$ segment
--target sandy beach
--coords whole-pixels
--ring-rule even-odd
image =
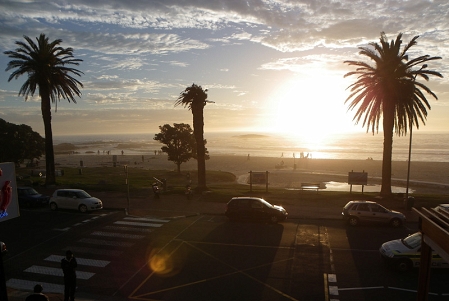
[[[205,161],[207,170],[227,171],[235,174],[241,183],[245,182],[250,172],[269,172],[269,182],[271,186],[282,187],[294,189],[299,188],[303,182],[318,182],[322,183],[331,182],[347,183],[348,177],[348,172],[368,172],[368,185],[379,184],[381,179],[382,164],[381,160],[346,160],[324,159],[304,159],[237,156],[216,156],[212,154],[210,160]],[[412,162],[410,170],[410,188],[417,193],[430,193],[449,194],[449,162]],[[142,156],[138,155],[116,155],[116,166],[126,165],[136,168],[159,170],[176,170],[176,165],[172,162],[167,160],[167,155],[163,154],[150,154]],[[55,155],[56,168],[71,167],[86,167],[113,166],[114,156],[103,154],[73,154],[69,155]],[[396,186],[405,187],[407,176],[408,162],[393,162],[392,169],[392,184]],[[181,165],[181,171],[196,170],[196,160],[191,160]],[[45,163],[41,160],[41,167]],[[293,168],[296,163],[296,169]]]

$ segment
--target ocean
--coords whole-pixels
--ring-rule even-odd
[[[329,138],[322,139],[316,138],[311,141],[295,137],[270,133],[254,133],[232,132],[209,133],[205,132],[204,136],[207,141],[207,148],[210,155],[255,156],[271,157],[298,158],[302,156],[309,156],[309,158],[332,159],[356,159],[365,160],[369,158],[376,160],[382,160],[383,144],[383,133],[376,134],[368,133],[356,133],[333,135]],[[62,136],[54,136],[54,144],[71,143],[77,146],[79,154],[87,154],[108,152],[118,155],[123,151],[126,155],[141,155],[150,154],[161,149],[162,144],[157,141],[153,140],[154,133],[149,134],[116,134],[94,135]],[[413,132],[411,161],[436,162],[449,162],[449,133],[441,133]],[[399,137],[393,136],[393,161],[407,161],[409,150],[409,135]]]

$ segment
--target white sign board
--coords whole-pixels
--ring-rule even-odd
[[[20,216],[19,209],[17,193],[17,187],[16,180],[15,167],[14,163],[9,162],[7,163],[0,163],[0,222],[2,222]]]

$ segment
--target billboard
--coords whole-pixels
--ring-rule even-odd
[[[11,161],[6,163],[0,163],[0,222],[2,222],[19,216],[19,208],[17,194],[17,190],[15,170],[15,165]]]
[[[252,172],[251,175],[251,179],[250,179],[252,184],[267,184],[266,172]]]
[[[353,185],[367,185],[368,179],[368,174],[365,172],[349,172],[348,175],[348,184]]]

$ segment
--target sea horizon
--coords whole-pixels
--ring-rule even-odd
[[[265,157],[294,158],[306,157],[318,159],[349,159],[364,160],[369,159],[382,160],[383,144],[383,133],[376,134],[368,133],[353,133],[339,134],[322,140],[318,139],[312,142],[296,137],[271,133],[239,132],[216,132],[214,133],[205,133],[204,136],[207,141],[206,146],[211,156],[216,155],[249,156]],[[106,134],[84,135],[66,135],[54,136],[54,145],[65,143],[70,143],[76,146],[78,154],[106,154],[119,155],[122,151],[127,155],[147,155],[159,151],[162,146],[160,142],[153,140],[155,133],[137,134]],[[434,162],[449,162],[449,132],[437,133],[413,133],[411,161]],[[409,149],[409,136],[394,136],[392,161],[407,161]]]

